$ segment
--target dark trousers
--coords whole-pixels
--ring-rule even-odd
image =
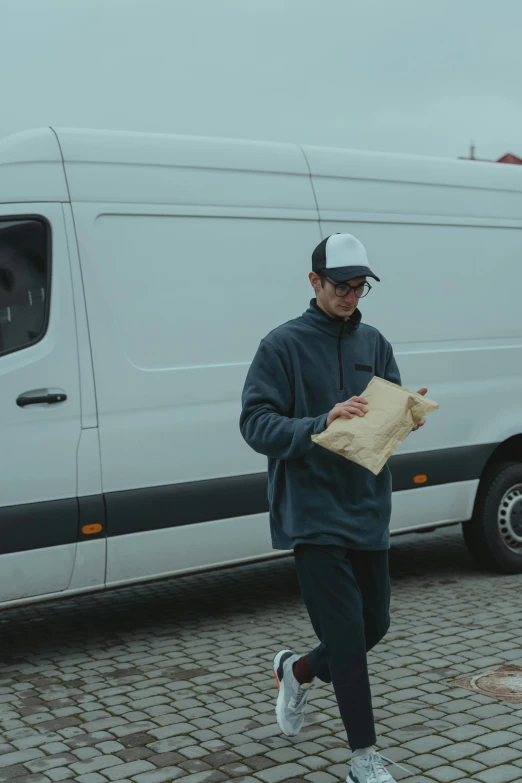
[[[352,751],[374,745],[376,739],[366,654],[384,637],[389,627],[390,583],[387,551],[355,551],[336,546],[298,545],[295,549],[295,561],[302,595],[314,629],[320,643],[308,656],[309,666],[314,675],[324,682],[332,682],[340,712]]]

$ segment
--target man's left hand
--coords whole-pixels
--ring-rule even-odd
[[[421,427],[425,425],[427,419],[423,418],[413,427],[412,431],[414,432],[421,428]],[[424,387],[420,389],[419,389],[417,393],[423,396],[427,395],[428,389]]]

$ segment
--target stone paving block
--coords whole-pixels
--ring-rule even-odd
[[[348,761],[351,757],[351,753],[350,749],[346,746],[340,746],[321,752],[321,756],[330,761],[330,763],[343,763]]]
[[[256,742],[249,742],[239,746],[235,749],[237,753],[246,758],[265,753],[267,749],[266,745]]]
[[[188,734],[193,730],[192,724],[186,723],[179,723],[175,724],[172,724],[168,726],[159,728],[151,728],[148,733],[153,737],[159,740]]]
[[[249,718],[226,723],[223,725],[215,725],[214,731],[223,737],[227,737],[231,735],[242,733],[247,733],[251,738],[256,738],[255,731],[260,731],[263,729],[273,729],[273,724],[266,727],[260,725],[258,721]]]
[[[474,739],[479,744],[488,748],[498,748],[507,745],[520,739],[519,735],[509,731],[498,731],[494,732],[490,732],[479,736]]]
[[[41,751],[46,754],[53,755],[62,752],[69,752],[69,747],[65,743],[61,742],[53,742],[40,746]]]
[[[263,740],[263,744],[269,749],[273,749],[273,750],[285,747],[288,747],[294,744],[296,738],[281,736],[269,737]]]
[[[429,771],[429,776],[439,783],[453,783],[457,780],[462,778],[462,771],[454,767],[446,766],[439,766],[441,767],[434,768]]]
[[[403,713],[405,714],[393,715],[390,717],[384,719],[382,722],[385,726],[391,729],[399,729],[405,726],[410,726],[416,724],[418,721],[418,717],[416,713]]]
[[[315,771],[315,772],[305,775],[305,780],[310,781],[310,783],[335,783],[339,779],[325,771]]]
[[[148,732],[151,728],[155,728],[156,724],[151,721],[140,720],[136,722],[129,721],[110,729],[110,733],[119,739],[132,733],[141,733]]]
[[[311,755],[322,752],[324,746],[314,740],[309,742],[305,741],[300,741],[300,737],[293,738],[294,742],[293,746],[303,754],[303,756]]]
[[[136,775],[133,779],[137,783],[170,783],[180,778],[186,779],[186,771],[175,766],[167,766],[162,768]]]
[[[22,765],[15,765],[13,766],[5,767],[0,769],[0,783],[5,783],[23,775],[27,773],[27,769]]]
[[[471,759],[462,759],[453,763],[456,768],[462,770],[467,773],[474,774],[485,769],[485,765],[480,763],[475,760]]]
[[[95,750],[102,754],[115,754],[125,749],[125,745],[120,741],[120,742],[112,740],[113,741],[103,741],[97,744],[89,750]],[[77,751],[72,751],[77,755],[80,750],[80,752],[88,749],[78,749]],[[79,755],[78,758],[82,758]],[[151,740],[153,739],[151,736]]]
[[[466,713],[455,713],[457,714],[446,715],[446,720],[458,727],[466,726],[471,724],[475,724],[476,720],[476,717]]]
[[[68,764],[77,760],[75,756],[71,753],[62,754],[62,753],[55,755],[36,759],[32,761],[25,762],[25,765],[29,771],[34,773],[39,772],[44,773],[55,767],[62,767],[68,765]]]
[[[33,760],[45,757],[41,750],[33,749],[24,750],[8,753],[0,757],[0,768],[4,768],[12,765],[25,764]]]
[[[255,711],[250,708],[238,708],[240,709],[226,710],[218,713],[216,717],[218,723],[222,724],[238,722],[244,719],[252,719],[256,717]]]
[[[141,732],[129,734],[122,736],[120,736],[118,742],[111,740],[111,746],[116,749],[110,750],[108,747],[102,751],[108,753],[113,753],[121,749],[121,745],[126,748],[143,746],[153,742],[155,738],[149,734]],[[97,748],[102,749],[100,745],[96,745]],[[120,747],[116,748],[114,747],[118,744]]]
[[[224,766],[219,771],[226,775],[230,778],[235,778],[238,776],[247,776],[251,774],[251,769],[247,766],[239,762],[235,762]]]
[[[54,783],[59,783],[66,780],[70,778],[71,773],[69,767],[60,767],[58,768],[53,768],[50,770],[46,771],[45,775]]]
[[[338,781],[342,781],[346,780],[347,775],[350,769],[349,765],[343,764],[336,764],[328,767],[325,771],[334,776]]]
[[[222,781],[227,780],[227,777],[221,772],[211,770],[197,773],[193,775],[185,775],[183,779],[183,783],[222,783]],[[138,781],[138,783],[143,783],[143,781]]]
[[[280,730],[278,726],[273,723],[271,725],[260,727],[256,729],[250,730],[246,732],[249,737],[253,740],[262,740],[268,737],[277,736],[280,734]],[[307,726],[305,726],[303,730],[302,735],[306,732]]]
[[[111,767],[103,771],[103,773],[110,781],[114,781],[123,777],[131,778],[141,773],[155,770],[154,766],[145,760],[131,761],[133,762],[124,763],[116,767]]]
[[[486,766],[496,766],[508,763],[520,758],[520,752],[514,748],[509,746],[500,746],[473,755],[474,760]]]
[[[477,719],[490,718],[500,715],[509,713],[510,709],[504,705],[496,703],[492,701],[491,703],[469,710],[469,714]]]
[[[173,751],[178,751],[189,746],[196,745],[197,743],[195,739],[188,735],[179,735],[181,736],[168,738],[157,742],[150,743],[147,745],[153,752],[158,753]]]
[[[446,738],[434,735],[429,735],[409,742],[404,743],[404,747],[414,753],[421,753],[419,754],[428,753],[437,750],[450,744],[450,740],[446,739]]]
[[[427,681],[424,677],[421,677],[417,675],[412,675],[410,671],[408,676],[394,679],[389,683],[395,688],[401,689],[421,687],[425,685]]]
[[[501,765],[491,769],[485,770],[476,774],[475,778],[483,783],[512,783],[512,781],[520,781],[520,768],[512,765]]]
[[[66,743],[72,751],[73,750],[86,747],[97,746],[100,742],[108,740],[114,740],[114,737],[108,732],[103,731],[99,732],[96,732],[92,734],[86,734],[81,732],[66,739]]]
[[[70,765],[71,770],[78,775],[85,774],[91,772],[101,772],[101,771],[117,765],[122,765],[121,761],[118,757],[111,755],[104,755],[85,761],[74,763]]]
[[[267,757],[278,763],[286,763],[294,761],[302,757],[302,753],[291,746],[287,747],[283,747],[275,750],[268,751],[266,754]]]
[[[422,699],[424,702],[435,698],[440,699],[443,697],[436,697],[436,695],[431,696],[431,695],[426,696],[424,692],[418,688],[406,688],[402,690],[394,690],[387,694],[384,700],[375,699],[375,703],[383,706],[388,702],[401,702],[414,699]],[[427,703],[440,703],[440,701],[436,700],[434,701],[430,701]]]
[[[106,783],[106,778],[101,775],[97,773],[88,773],[77,778],[78,783]]]
[[[426,707],[426,698],[430,697],[429,695],[421,700],[413,701],[409,701],[394,703],[390,701],[386,702],[385,700],[381,700],[386,703],[386,707],[392,714],[396,715],[403,714],[407,712],[414,712]]]
[[[122,761],[127,762],[135,761],[145,759],[153,755],[153,752],[147,748],[141,747],[132,748],[121,750],[114,754],[118,756]]]
[[[442,762],[441,757],[433,754],[427,753],[421,754],[415,754],[414,759],[416,767],[423,771],[432,769],[441,766]],[[386,753],[392,759],[391,750]]]
[[[179,749],[179,753],[186,758],[191,759],[199,759],[204,757],[207,755],[206,750],[196,745],[192,745]]]
[[[150,754],[147,760],[156,767],[175,767],[186,758],[181,754],[174,751],[158,754]]]
[[[433,783],[433,777],[427,777],[422,774],[415,774],[414,776],[407,778],[408,783]],[[454,783],[464,783],[464,781],[454,781]],[[469,783],[469,780],[466,779],[465,783]]]
[[[511,714],[506,714],[504,715],[500,715],[490,718],[480,720],[477,725],[483,726],[489,730],[495,731],[509,729],[522,734],[522,723],[519,718]]]
[[[275,766],[256,773],[256,777],[263,781],[266,783],[280,783],[280,781],[284,781],[304,775],[308,774],[308,770],[304,767],[295,763],[288,763]]]
[[[249,756],[248,758],[243,760],[248,767],[257,772],[259,772],[263,769],[269,769],[276,766],[276,762],[266,756]]]
[[[303,765],[312,770],[319,770],[329,766],[331,762],[328,760],[320,756],[300,756],[298,760],[301,765]]]
[[[86,746],[88,747],[83,747],[72,750],[71,752],[74,757],[79,760],[87,760],[94,757],[102,755],[102,753],[109,753],[112,751],[103,751],[97,747],[91,746]]]
[[[440,748],[436,750],[436,753],[447,761],[452,762],[465,758],[474,756],[482,751],[482,746],[474,742],[465,741],[461,742],[457,742]]]
[[[432,734],[433,732],[428,725],[420,723],[412,726],[408,726],[401,729],[387,732],[385,737],[389,740],[392,739],[398,742],[404,742]],[[384,732],[382,732],[380,737],[384,737]]]
[[[212,740],[210,741],[202,742],[201,747],[205,749],[209,753],[215,753],[224,751],[230,749],[231,746],[230,743],[219,740]],[[191,735],[192,739],[195,735]]]

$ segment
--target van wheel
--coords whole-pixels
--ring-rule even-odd
[[[522,462],[504,462],[493,466],[481,483],[477,497],[473,518],[463,524],[464,539],[469,551],[479,564],[492,571],[509,574],[522,573]]]

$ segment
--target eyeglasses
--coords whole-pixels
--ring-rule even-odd
[[[353,286],[348,283],[337,283],[324,275],[323,278],[329,282],[335,288],[335,294],[339,297],[345,297],[352,291],[354,291],[356,298],[360,299],[366,296],[372,288],[370,284],[366,282]]]

